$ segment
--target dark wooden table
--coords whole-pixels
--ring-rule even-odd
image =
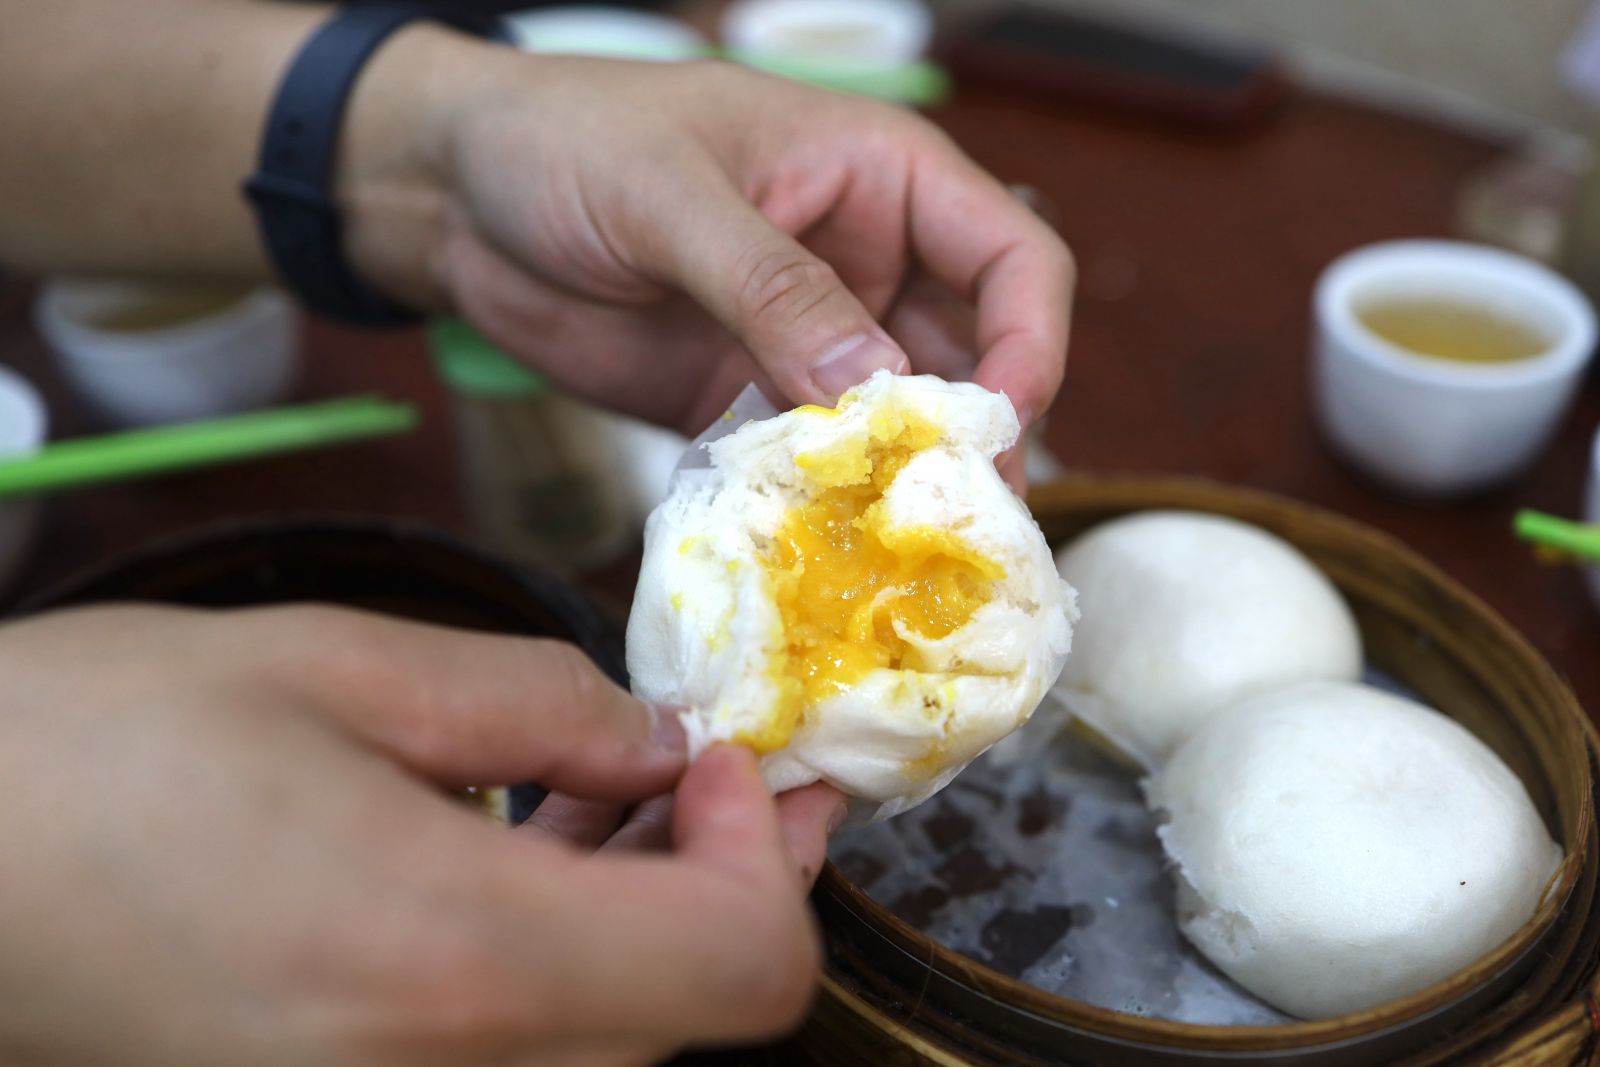
[[[1306,98],[1295,100],[1267,127],[1239,135],[1182,130],[972,89],[939,110],[935,116],[973,155],[1007,181],[1032,185],[1053,202],[1082,267],[1071,368],[1049,426],[1048,443],[1070,468],[1089,471],[1192,474],[1287,494],[1346,513],[1398,536],[1483,597],[1520,629],[1572,682],[1588,709],[1600,711],[1600,618],[1572,570],[1539,565],[1507,532],[1514,508],[1530,505],[1569,515],[1579,508],[1589,438],[1600,421],[1600,390],[1586,391],[1538,467],[1509,489],[1446,506],[1420,507],[1384,496],[1335,462],[1315,435],[1308,398],[1309,299],[1314,278],[1332,256],[1385,237],[1449,234],[1460,182],[1496,157],[1496,146],[1353,106]],[[421,432],[406,438],[51,499],[41,543],[17,592],[24,593],[138,542],[223,518],[285,512],[360,512],[418,519],[453,530],[463,526],[447,397],[434,380],[418,334],[370,335],[316,324],[307,329],[306,397],[375,390],[421,403],[426,418]],[[90,431],[94,425],[58,380],[29,322],[30,289],[15,279],[0,284],[0,361],[19,368],[46,389],[60,437]]]

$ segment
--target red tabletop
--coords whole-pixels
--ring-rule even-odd
[[[1464,136],[1352,106],[1302,97],[1264,128],[1236,135],[1184,130],[972,89],[934,115],[975,157],[1007,181],[1031,184],[1055,204],[1082,269],[1070,369],[1047,434],[1051,447],[1070,468],[1103,472],[1183,473],[1275,491],[1335,509],[1396,535],[1484,598],[1521,630],[1572,682],[1586,708],[1600,712],[1600,612],[1589,603],[1575,571],[1541,565],[1508,535],[1511,513],[1522,505],[1570,515],[1579,509],[1589,440],[1600,420],[1600,389],[1586,391],[1537,468],[1506,490],[1447,505],[1417,506],[1384,495],[1341,466],[1321,444],[1311,423],[1308,384],[1309,297],[1318,271],[1342,250],[1389,237],[1449,234],[1460,182],[1494,158],[1497,149]],[[24,593],[138,542],[221,518],[288,512],[357,512],[419,519],[453,530],[463,525],[447,398],[430,373],[418,333],[368,334],[319,324],[307,328],[305,397],[377,390],[422,405],[424,427],[410,437],[57,497],[48,502],[42,539],[16,593]],[[46,389],[59,437],[95,429],[56,375],[29,321],[31,287],[16,279],[0,283],[0,361],[20,369]],[[624,574],[606,588],[625,594]]]

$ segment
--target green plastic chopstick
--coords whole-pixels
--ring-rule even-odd
[[[36,453],[10,460],[0,459],[0,498],[43,493],[116,480],[124,480],[267,455],[319,447],[403,432],[417,425],[416,409],[374,396],[356,396],[343,399],[275,409],[203,421],[72,440],[47,445]]]
[[[1590,524],[1568,521],[1541,512],[1524,509],[1515,515],[1514,528],[1518,537],[1578,558],[1600,562],[1600,524]]]

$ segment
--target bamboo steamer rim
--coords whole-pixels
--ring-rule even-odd
[[[1584,784],[1571,827],[1553,827],[1565,855],[1536,913],[1507,940],[1463,969],[1415,993],[1358,1013],[1263,1027],[1208,1026],[1135,1016],[1054,995],[994,970],[923,935],[849,881],[829,862],[816,886],[819,897],[851,914],[892,946],[924,963],[930,982],[936,974],[1016,1013],[1113,1042],[1199,1051],[1292,1053],[1368,1039],[1426,1021],[1475,993],[1540,947],[1576,884],[1595,832],[1591,751],[1600,751],[1600,740],[1568,686],[1521,635],[1475,595],[1394,538],[1333,512],[1283,496],[1196,479],[1125,476],[1079,476],[1035,488],[1028,503],[1048,536],[1053,517],[1099,513],[1094,522],[1146,509],[1190,510],[1223,515],[1258,525],[1303,548],[1300,538],[1283,528],[1291,524],[1343,543],[1368,547],[1419,577],[1443,602],[1473,621],[1533,685],[1552,698],[1565,736],[1561,751],[1568,760],[1567,772]],[[823,981],[823,992],[852,1014],[883,1013],[868,999],[848,991],[849,980],[830,957]],[[897,1023],[897,1039],[911,1043],[930,1063],[965,1063]],[[1348,596],[1339,575],[1327,575]]]

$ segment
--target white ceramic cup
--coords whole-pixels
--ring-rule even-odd
[[[507,14],[503,19],[518,47],[529,52],[575,54],[640,60],[673,61],[692,59],[706,55],[710,45],[690,24],[665,15],[616,6],[588,5],[541,8]]]
[[[1600,524],[1600,429],[1597,429],[1591,452],[1585,516],[1588,522]],[[1592,565],[1587,568],[1587,577],[1596,605],[1600,607],[1600,565]]]
[[[38,393],[24,378],[0,366],[0,459],[29,455],[37,451],[46,438],[48,420],[44,404]],[[10,586],[26,557],[34,535],[38,509],[36,500],[32,498],[0,500],[0,591]]]
[[[80,393],[115,424],[133,426],[188,421],[266,406],[283,399],[293,387],[299,364],[298,313],[291,299],[274,288],[243,290],[241,299],[207,315],[162,328],[139,330],[105,329],[102,320],[171,292],[173,287],[123,282],[96,282],[56,279],[42,287],[34,308],[37,327],[55,352],[64,374]]]
[[[1316,287],[1314,337],[1316,410],[1323,432],[1337,450],[1380,483],[1414,496],[1439,497],[1485,488],[1507,479],[1530,463],[1544,447],[1571,401],[1596,341],[1595,311],[1576,287],[1552,271],[1528,259],[1490,247],[1452,241],[1408,240],[1371,245],[1344,255],[1326,269]],[[1530,358],[1491,364],[1468,364],[1417,355],[1371,332],[1357,316],[1364,304],[1411,298],[1436,299],[1478,307],[1531,328],[1548,342],[1543,351]]]
[[[719,29],[724,43],[737,54],[751,58],[772,57],[836,61],[867,69],[896,67],[917,60],[927,49],[932,33],[932,15],[922,0],[737,0],[726,10]]]

